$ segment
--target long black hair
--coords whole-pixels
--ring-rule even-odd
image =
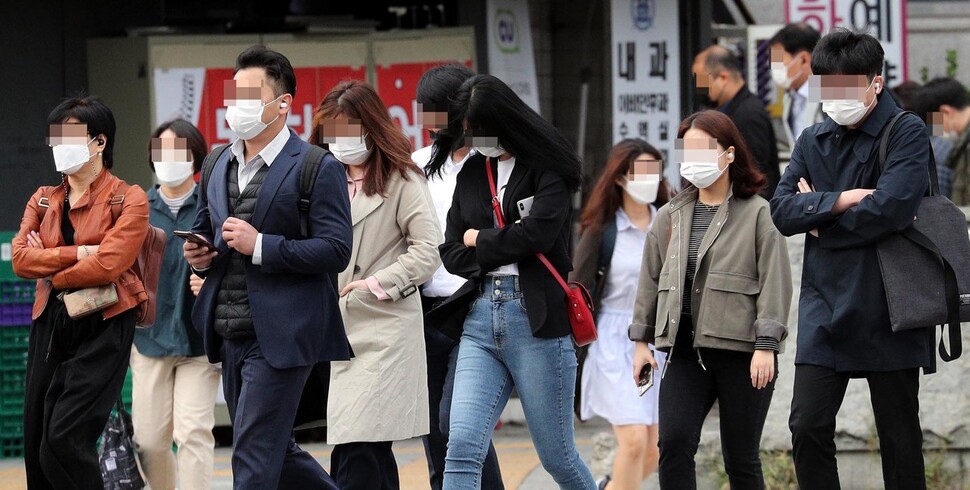
[[[419,79],[416,95],[416,101],[423,106],[421,111],[447,113],[453,97],[465,81],[475,75],[474,71],[462,64],[452,63],[431,68]],[[430,171],[431,167],[439,171],[450,153],[452,145],[455,141],[454,136],[447,128],[441,128],[434,137],[430,163],[426,168],[426,177],[431,178],[435,172]]]
[[[554,172],[563,177],[570,191],[578,189],[582,179],[582,165],[572,145],[558,130],[526,104],[502,80],[490,75],[477,75],[464,82],[450,103],[448,130],[454,138],[450,149],[451,153],[466,145],[465,139],[466,133],[477,136],[496,137],[499,145],[523,164],[541,170]],[[438,172],[443,162],[433,161],[428,166],[428,173]]]

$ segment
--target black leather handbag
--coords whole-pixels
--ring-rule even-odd
[[[924,196],[911,226],[880,241],[876,246],[885,289],[893,331],[941,326],[939,349],[941,359],[948,362],[960,357],[962,350],[960,322],[970,320],[970,237],[968,233],[966,216],[952,201],[940,195],[935,161],[930,150],[930,195]],[[879,149],[880,172],[884,169],[890,133],[894,123],[909,112],[902,112],[889,122],[881,138]],[[950,346],[948,354],[943,338],[947,329]]]

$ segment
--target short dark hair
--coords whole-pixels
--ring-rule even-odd
[[[105,167],[109,169],[113,168],[113,145],[116,132],[116,124],[112,112],[98,96],[88,96],[84,97],[80,96],[66,99],[56,106],[48,116],[48,125],[65,123],[68,119],[73,118],[86,125],[88,134],[92,138],[103,134],[107,139],[102,154],[102,160]]]
[[[430,106],[434,112],[448,112],[449,104],[464,82],[475,75],[474,71],[462,64],[452,63],[431,68],[419,79],[416,95],[417,102],[425,106]],[[425,167],[427,177],[432,177],[433,173],[428,170],[433,168],[439,171],[450,153],[454,143],[454,136],[448,128],[441,128],[432,146],[431,163]]]
[[[262,45],[253,45],[245,50],[237,57],[234,74],[240,70],[250,68],[263,68],[276,96],[288,93],[292,96],[296,96],[296,80],[292,65],[288,59],[280,53],[269,49]]]
[[[193,157],[193,169],[195,173],[199,172],[207,154],[207,144],[204,137],[197,127],[187,120],[181,118],[177,118],[164,122],[152,132],[151,138],[159,138],[161,134],[170,129],[179,137],[187,139],[187,145]],[[153,172],[155,171],[154,164],[151,157],[151,146],[149,146],[149,165]]]
[[[817,75],[864,75],[870,80],[882,73],[884,61],[884,51],[879,41],[874,37],[866,33],[854,32],[844,28],[837,28],[820,39],[813,52],[811,66],[813,73]]]
[[[970,105],[970,95],[967,91],[967,88],[958,81],[949,77],[940,77],[927,82],[916,96],[914,106],[914,110],[917,114],[921,114],[925,118],[928,113],[938,111],[942,105],[948,105],[958,109],[963,109]]]
[[[726,71],[737,77],[743,76],[743,72],[741,62],[738,57],[733,54],[729,49],[719,46],[715,46],[708,49],[704,64],[705,68],[712,74],[721,71]]]
[[[820,39],[820,33],[812,27],[806,23],[792,23],[787,25],[777,32],[769,41],[769,46],[779,44],[783,47],[785,51],[794,56],[800,52],[806,51],[811,55]]]
[[[693,127],[701,130],[707,133],[712,137],[725,149],[734,145],[734,159],[728,169],[734,195],[743,199],[747,199],[757,194],[765,187],[767,180],[759,168],[739,130],[730,117],[717,110],[706,110],[689,115],[679,126],[677,138],[683,138],[685,133]]]

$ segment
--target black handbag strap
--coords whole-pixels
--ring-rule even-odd
[[[892,118],[886,125],[881,136],[879,147],[878,162],[880,174],[884,171],[886,162],[891,131],[897,121],[907,114],[912,114],[913,116],[920,117],[911,111],[903,111]],[[929,163],[930,188],[929,191],[931,196],[936,196],[940,194],[938,177],[934,153],[931,147],[927,144],[930,156]]]
[[[962,344],[960,318],[960,297],[956,273],[939,249],[928,237],[916,230],[912,226],[900,233],[907,239],[929,251],[938,258],[944,269],[944,283],[947,306],[947,320],[945,325],[940,325],[941,335],[938,348],[942,361],[949,362],[960,357],[962,353]],[[945,331],[949,332],[950,352],[947,353],[944,342]]]
[[[606,275],[608,271],[614,251],[618,231],[615,218],[607,221],[604,225],[599,257],[598,256],[596,275],[594,286],[594,290],[590,292],[597,301],[604,293]]]

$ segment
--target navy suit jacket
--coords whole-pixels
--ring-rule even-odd
[[[251,313],[257,339],[263,354],[270,365],[278,369],[312,365],[319,362],[349,359],[352,355],[338,306],[338,295],[329,275],[341,272],[348,266],[352,247],[352,225],[345,170],[342,164],[328,153],[322,162],[313,190],[309,213],[309,238],[302,239],[300,233],[299,180],[304,154],[310,146],[291,131],[290,139],[269,168],[259,193],[251,225],[262,234],[262,265],[254,265],[247,259],[246,278]],[[200,201],[193,231],[207,237],[220,251],[209,269],[204,272],[206,279],[193,308],[193,323],[203,336],[205,351],[211,363],[221,362],[222,339],[213,329],[217,294],[229,264],[230,250],[222,236],[222,225],[229,216],[227,182],[233,152],[225,151],[215,164],[206,188],[199,193]]]

